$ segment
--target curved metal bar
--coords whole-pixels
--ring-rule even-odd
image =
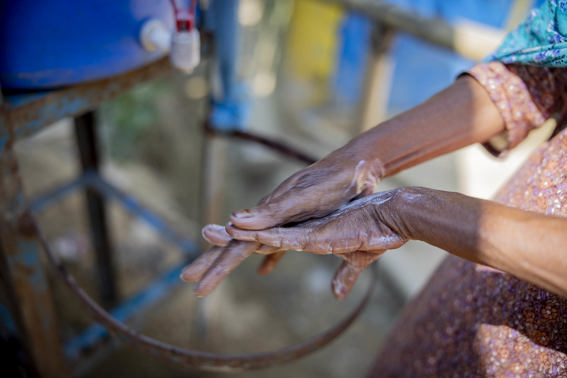
[[[211,136],[221,136],[233,138],[256,143],[264,146],[285,156],[292,158],[309,165],[320,159],[303,152],[294,147],[280,141],[248,131],[236,130],[223,131],[215,129],[208,120],[203,123],[203,128],[206,135]]]
[[[29,214],[33,224],[33,228],[49,261],[59,276],[80,301],[92,312],[94,319],[123,341],[131,344],[153,355],[158,355],[168,359],[178,364],[197,369],[222,372],[233,372],[265,368],[292,361],[307,355],[325,346],[347,329],[363,310],[372,294],[376,277],[375,273],[364,297],[358,306],[348,316],[328,330],[307,341],[274,351],[255,354],[234,355],[209,353],[182,348],[168,344],[139,333],[118,321],[102,308],[80,287],[53,253],[46,240],[33,215]]]

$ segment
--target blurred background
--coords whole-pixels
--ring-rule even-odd
[[[235,131],[265,136],[319,159],[348,141],[357,133],[417,104],[454,81],[455,77],[480,59],[510,29],[519,23],[537,1],[507,0],[389,0],[392,5],[421,19],[436,20],[458,31],[474,31],[465,46],[480,45],[479,49],[461,50],[452,34],[455,52],[385,23],[379,23],[360,8],[343,8],[341,1],[299,0],[235,0],[238,33],[231,45],[229,76],[221,58],[205,54],[191,75],[175,72],[141,83],[98,108],[96,114],[103,158],[101,172],[106,179],[158,213],[174,230],[198,241],[203,223],[225,223],[231,211],[252,206],[291,174],[306,164],[253,142],[229,137]],[[195,299],[192,284],[182,284],[171,290],[151,311],[137,311],[129,322],[136,330],[178,346],[216,353],[254,353],[277,349],[309,338],[331,327],[357,305],[371,281],[369,272],[363,274],[349,298],[338,303],[330,294],[330,281],[340,262],[337,258],[289,252],[270,276],[258,276],[255,271],[261,259],[255,256],[243,262],[209,298]],[[370,303],[355,324],[329,346],[306,358],[262,371],[238,373],[237,377],[330,377],[363,376],[407,302],[416,295],[444,256],[444,252],[419,242],[410,242],[399,250],[387,252],[377,263],[378,278]],[[187,259],[147,224],[125,212],[120,206],[109,200],[107,210],[120,300],[136,294],[155,278]],[[496,162],[477,147],[439,158],[382,181],[379,191],[413,184],[490,198],[535,142],[529,140],[504,162]],[[95,264],[82,192],[77,192],[47,207],[37,215],[53,249],[91,297],[101,300],[93,271]],[[77,154],[71,119],[63,119],[38,134],[18,142],[16,148],[27,198],[32,198],[78,174]],[[180,376],[213,377],[224,375],[180,368],[157,357],[145,355],[124,344],[107,351],[91,350],[86,363],[74,366],[75,375],[89,377],[145,377]],[[71,339],[92,323],[87,313],[54,276],[50,280],[62,339]],[[211,2],[201,1],[199,6],[206,10]],[[383,3],[359,0],[351,4]],[[216,53],[228,47],[215,44]]]

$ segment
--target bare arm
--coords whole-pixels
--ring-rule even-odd
[[[251,240],[280,248],[304,250],[311,253],[340,255],[356,251],[367,251],[379,255],[386,249],[397,248],[409,240],[421,240],[468,260],[497,268],[567,298],[567,218],[554,217],[508,207],[494,202],[469,197],[461,194],[424,188],[410,187],[376,194],[356,201],[321,219],[310,221],[295,227],[250,231],[229,227],[228,232],[232,237],[242,240]]]
[[[398,116],[381,124],[356,138],[350,143],[356,148],[371,154],[380,160],[384,164],[386,176],[389,176],[433,158],[475,143],[486,141],[504,130],[504,122],[485,89],[471,76],[462,76],[453,85],[435,95],[425,102]]]
[[[396,218],[396,222],[402,233],[436,246],[463,258],[499,269],[560,295],[567,297],[567,219],[512,208],[493,202],[469,197],[456,193],[443,192],[421,188],[406,188],[401,191],[398,200],[400,213]]]
[[[260,229],[325,215],[354,198],[372,193],[379,180],[405,169],[471,144],[486,141],[504,130],[504,122],[485,89],[473,77],[463,76],[452,85],[418,106],[361,134],[320,161],[288,178],[256,208],[235,212],[231,218],[232,223],[243,229]]]
[[[231,217],[231,223],[243,229],[256,230],[325,216],[354,199],[372,194],[381,178],[470,144],[485,141],[504,130],[504,123],[485,89],[472,77],[465,76],[458,79],[454,84],[422,104],[360,135],[347,144],[316,163],[298,172],[283,182],[255,208],[235,212]],[[214,248],[185,270],[181,277],[187,281],[199,281],[195,291],[198,296],[208,295],[244,259],[262,248],[262,253],[270,252],[258,271],[264,274],[272,270],[285,253],[276,249],[267,250],[258,243],[243,244],[229,241],[229,237],[221,229],[208,227],[204,229],[204,234],[209,241],[223,248]],[[339,269],[332,284],[334,295],[340,298],[345,296],[366,266],[375,260],[360,252],[342,256],[346,261]]]

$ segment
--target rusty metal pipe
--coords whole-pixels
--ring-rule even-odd
[[[75,296],[90,310],[94,319],[123,341],[131,344],[148,353],[161,356],[173,362],[188,367],[203,370],[223,372],[233,372],[265,368],[292,361],[307,355],[325,346],[345,331],[364,309],[372,293],[375,280],[375,274],[364,297],[357,307],[348,316],[328,330],[307,341],[274,351],[254,354],[233,355],[208,353],[182,348],[159,341],[134,331],[126,325],[116,320],[96,303],[76,282],[52,252],[41,230],[34,218],[33,223],[34,231],[49,261],[58,275]]]
[[[252,132],[239,130],[223,131],[216,130],[209,122],[204,122],[203,126],[205,134],[208,136],[216,136],[233,138],[251,142],[262,145],[287,157],[289,157],[304,163],[309,164],[315,163],[318,159],[295,148],[287,144],[268,137],[263,136]]]

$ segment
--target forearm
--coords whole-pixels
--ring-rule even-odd
[[[371,161],[376,159],[384,165],[386,177],[400,171],[446,153],[451,152],[468,145],[479,142],[483,142],[498,134],[504,130],[504,122],[485,89],[474,79],[468,76],[462,76],[452,85],[420,105],[362,134],[349,143],[345,148],[357,155],[355,159]]]
[[[422,240],[463,258],[499,269],[560,295],[567,296],[567,219],[539,214],[515,209],[492,202],[469,197],[456,193],[445,192],[422,188],[406,188],[400,189],[395,202],[396,212],[394,223],[408,239]]]

